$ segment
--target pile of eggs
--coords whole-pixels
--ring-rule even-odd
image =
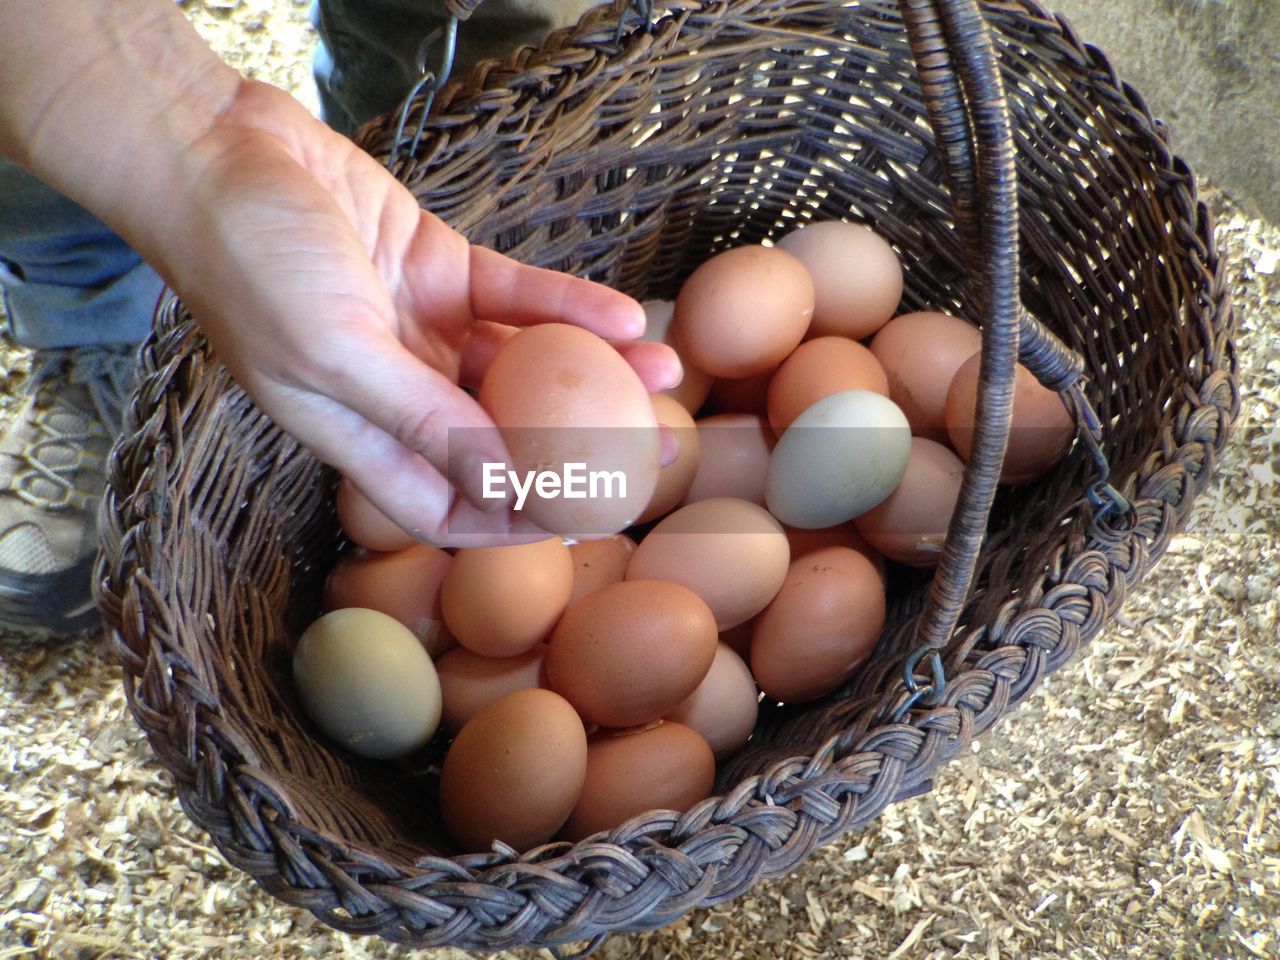
[[[293,676],[302,708],[325,736],[355,753],[387,759],[410,755],[439,735],[447,739],[439,786],[442,822],[461,849],[488,850],[496,841],[522,851],[554,839],[580,840],[653,808],[683,810],[711,794],[716,764],[750,740],[761,698],[799,704],[845,685],[870,655],[884,625],[886,561],[924,567],[936,563],[957,498],[973,426],[981,334],[967,322],[937,311],[895,315],[903,290],[902,269],[891,246],[867,227],[832,220],[802,226],[772,246],[746,245],[718,254],[693,271],[674,302],[648,302],[646,338],[672,345],[686,369],[680,385],[652,397],[613,347],[581,329],[552,324],[511,333],[485,374],[478,398],[502,432],[515,463],[556,461],[545,440],[522,451],[522,429],[546,424],[627,427],[628,442],[584,441],[571,456],[628,472],[628,497],[528,502],[529,516],[550,535],[528,544],[446,550],[416,542],[387,519],[345,478],[339,483],[338,518],[355,547],[339,557],[325,585],[325,613],[299,638]],[[1059,397],[1019,366],[1003,483],[1024,483],[1045,474],[1070,448],[1075,428]],[[678,439],[678,455],[660,468],[660,424]]]

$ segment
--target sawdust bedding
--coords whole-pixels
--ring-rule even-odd
[[[870,827],[826,848],[788,877],[760,884],[736,902],[693,913],[659,932],[613,937],[600,950],[602,958],[863,958],[1230,958],[1280,958],[1280,655],[1276,646],[1280,455],[1280,231],[1215,200],[1239,321],[1244,405],[1235,438],[1191,524],[1111,627],[961,759],[940,770],[933,793],[893,806]],[[37,643],[0,637],[0,957],[121,958],[311,957],[387,958],[406,952],[381,941],[347,937],[270,898],[226,862],[184,816],[125,706],[119,673],[104,637],[88,636]],[[210,41],[241,69],[307,95],[305,3],[294,0],[206,0],[186,7]],[[9,409],[26,358],[5,347],[0,412]],[[437,951],[441,960],[469,955],[459,951]]]

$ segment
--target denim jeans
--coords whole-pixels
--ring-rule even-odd
[[[94,216],[9,161],[0,159],[0,283],[12,339],[23,346],[39,349],[137,342],[147,334],[163,282],[138,254]],[[313,64],[324,121],[348,136],[362,123],[395,108],[417,80],[416,55],[423,38],[448,20],[442,0],[313,0],[312,17],[320,37]],[[522,43],[537,43],[549,30],[574,22],[594,0],[486,0],[459,29],[455,72],[484,57],[500,56]]]

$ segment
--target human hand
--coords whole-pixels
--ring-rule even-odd
[[[505,505],[483,512],[480,488],[457,491],[446,482],[446,455],[464,468],[454,474],[479,478],[478,462],[508,459],[495,429],[466,429],[467,445],[448,444],[450,428],[494,427],[490,418],[457,383],[464,357],[473,375],[493,353],[493,323],[519,326],[549,321],[573,323],[607,338],[631,338],[643,331],[643,313],[633,300],[598,284],[530,267],[469,243],[437,218],[421,210],[410,193],[369,156],[310,116],[294,99],[266,85],[246,83],[206,135],[195,142],[185,167],[186,215],[171,219],[161,267],[234,377],[273,420],[321,459],[352,479],[383,512],[421,539],[443,545],[464,541],[448,536],[451,525],[468,531],[467,544],[511,542],[544,534]],[[679,364],[669,347],[637,342],[617,346],[652,392],[679,380]]]

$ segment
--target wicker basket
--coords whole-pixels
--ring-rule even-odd
[[[815,848],[868,821],[895,799],[928,789],[931,772],[995,722],[1103,628],[1181,526],[1210,475],[1237,411],[1231,313],[1209,219],[1187,170],[1134,90],[1118,81],[1103,55],[1030,0],[986,0],[984,26],[973,0],[733,0],[659,0],[649,31],[618,2],[502,63],[488,62],[440,93],[416,153],[396,142],[396,116],[364,128],[361,145],[386,159],[424,205],[477,241],[529,262],[596,278],[637,296],[667,296],[712,251],[779,235],[809,217],[869,221],[905,254],[905,308],[943,307],[984,325],[985,453],[966,474],[964,506],[937,578],[897,573],[890,622],[870,666],[839,694],[799,708],[766,708],[752,743],[720,769],[717,795],[688,811],[648,813],[591,842],[458,856],[439,829],[430,756],[415,767],[366,762],[328,750],[299,717],[288,674],[293,641],[316,611],[320,583],[342,544],[333,509],[333,473],[303,452],[248,402],[208,350],[181,303],[169,301],[143,354],[146,373],[111,465],[99,597],[122,658],[129,703],[189,813],[229,859],[274,895],[338,928],[420,946],[553,946],[663,925],[693,908],[734,898],[757,880],[788,872]],[[990,500],[1005,432],[1011,359],[1015,350],[1098,421],[1048,479]]]

